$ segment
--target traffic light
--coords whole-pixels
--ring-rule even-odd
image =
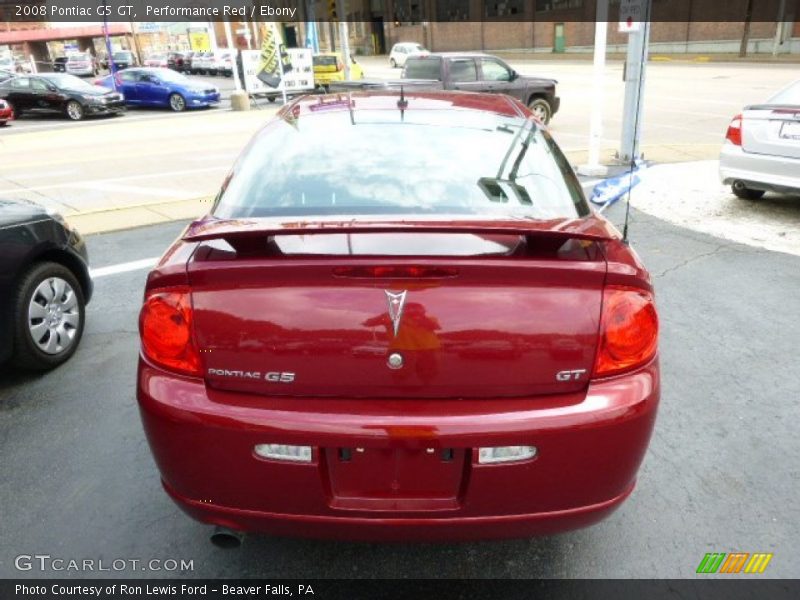
[[[337,8],[337,0],[328,0],[328,9],[329,19],[332,21],[338,21]]]

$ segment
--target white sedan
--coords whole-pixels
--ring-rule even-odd
[[[796,195],[800,193],[800,79],[783,89],[763,103],[745,107],[730,123],[720,155],[719,172],[722,183],[730,186],[737,197],[752,200],[758,199],[767,191]]]
[[[389,58],[390,65],[395,68],[404,66],[408,57],[412,55],[424,55],[430,52],[420,44],[416,43],[404,42],[406,43],[396,43],[392,48]]]

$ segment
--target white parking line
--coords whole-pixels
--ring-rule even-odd
[[[182,190],[160,187],[156,188],[119,184],[100,181],[95,182],[79,183],[74,183],[68,184],[70,188],[75,188],[84,189],[92,191],[111,192],[118,194],[131,194],[178,199],[183,197],[194,198],[203,194],[184,189]]]
[[[90,270],[91,276],[94,279],[126,272],[151,268],[157,261],[159,257],[154,257],[130,262],[117,264]]]
[[[16,173],[10,172],[2,175],[3,178],[15,180],[18,179],[32,179],[51,178],[72,175],[76,173],[76,169],[65,169],[67,170],[45,171],[22,173]]]
[[[128,181],[136,181],[144,179],[154,179],[182,175],[198,173],[204,173],[213,170],[230,170],[230,165],[219,165],[200,168],[154,173],[133,175],[102,179],[88,180],[77,183],[68,183],[50,184],[42,186],[28,186],[0,189],[0,194],[20,192],[21,191],[41,191],[60,188],[80,186],[89,184]]]

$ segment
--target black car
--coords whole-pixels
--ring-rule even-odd
[[[57,112],[63,114],[72,120],[81,120],[85,115],[116,114],[125,111],[125,102],[122,94],[100,86],[93,85],[70,74],[52,73],[27,76],[19,76],[4,82],[0,83],[0,98],[7,100],[12,106],[17,119],[25,112]]]
[[[117,51],[112,53],[112,61],[117,71],[136,66],[138,65],[135,55],[130,51]]]
[[[66,62],[68,61],[68,57],[62,56],[54,59],[53,64],[52,62],[53,71],[57,73],[61,73],[66,72]]]
[[[85,243],[81,236],[60,217],[33,203],[0,199],[0,333],[0,363],[10,360],[15,366],[33,370],[46,370],[62,364],[75,352],[83,332],[85,320],[85,307],[91,298],[93,287],[88,265],[88,256]]]

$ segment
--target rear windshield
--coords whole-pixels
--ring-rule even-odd
[[[797,81],[779,92],[768,101],[769,104],[794,105],[800,105],[800,81]]]
[[[112,55],[115,60],[127,60],[131,58],[132,57],[132,53],[128,52],[116,52]]]
[[[293,121],[277,120],[260,133],[237,162],[232,176],[218,196],[213,213],[220,218],[296,216],[423,215],[471,215],[502,218],[510,217],[542,219],[583,217],[590,212],[572,169],[550,137],[532,122],[469,111],[399,111],[369,110],[337,111],[303,116]]]
[[[440,80],[441,64],[441,59],[437,57],[431,58],[409,58],[406,63],[403,73],[403,78],[416,79]]]

